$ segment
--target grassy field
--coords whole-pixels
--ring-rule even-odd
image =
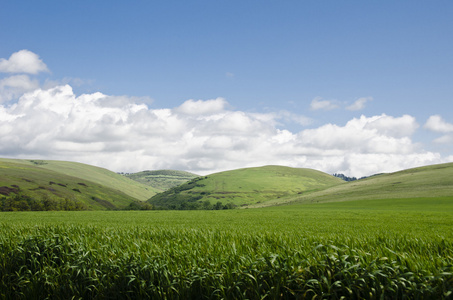
[[[342,299],[447,299],[453,296],[453,197],[440,197],[436,199],[393,199],[295,205],[256,209],[214,211],[46,212],[2,213],[0,217],[0,298],[10,299],[49,298],[120,299],[144,298],[163,299]]]

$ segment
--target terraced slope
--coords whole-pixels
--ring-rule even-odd
[[[164,191],[187,182],[199,176],[195,174],[189,172],[173,170],[157,170],[153,171],[145,171],[124,175],[131,179],[141,183],[152,187],[160,191]]]
[[[264,166],[266,167],[247,168],[217,173],[208,176],[195,178],[189,182],[152,197],[148,202],[158,207],[177,209],[193,209],[202,204],[208,207],[219,202],[224,205],[229,203],[234,206],[245,206],[258,203],[264,203],[269,200],[321,190],[333,186],[345,184],[342,180],[322,172],[310,169],[294,168],[278,166]]]
[[[115,173],[106,169],[90,165],[80,163],[65,161],[41,160],[3,159],[5,158],[0,158],[0,162],[8,162],[26,165],[27,166],[35,166],[62,174],[85,179],[112,189],[120,191],[138,200],[143,201],[148,199],[160,191],[152,187],[141,184],[135,181]]]
[[[377,175],[361,180],[351,182],[308,194],[288,197],[284,199],[278,199],[264,204],[267,206],[288,203],[338,202],[342,201],[365,200],[394,199],[424,198],[429,199],[450,197],[453,202],[453,163],[447,163],[445,164],[431,165],[422,167],[409,169],[393,173]]]

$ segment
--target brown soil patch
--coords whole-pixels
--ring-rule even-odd
[[[10,187],[6,186],[2,186],[1,188],[0,186],[0,194],[3,195],[8,196],[12,193],[17,193],[19,192],[18,188]]]

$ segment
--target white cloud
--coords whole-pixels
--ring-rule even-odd
[[[431,164],[446,162],[438,153],[426,152],[421,153],[399,154],[397,153],[391,154],[373,153],[369,154],[353,153],[346,155],[345,158],[344,168],[339,170],[340,173],[353,174],[358,177],[368,174],[368,175],[380,173],[386,173]]]
[[[453,142],[453,124],[447,122],[439,115],[432,115],[434,116],[430,116],[426,123],[425,122],[424,128],[434,132],[442,133],[446,134],[442,136],[442,137],[434,139],[434,143],[441,144],[448,144]]]
[[[0,103],[9,101],[17,98],[27,92],[32,91],[39,88],[39,81],[31,79],[28,75],[15,75],[7,78],[0,79]]]
[[[313,110],[331,110],[339,108],[338,104],[336,104],[336,101],[332,100],[324,100],[320,97],[317,97],[313,99],[310,105],[310,109]]]
[[[362,116],[360,119],[366,122],[365,128],[370,129],[375,129],[379,133],[388,136],[396,137],[396,138],[400,137],[411,136],[416,130],[419,126],[414,117],[407,115],[402,116],[397,118],[383,114],[382,115],[367,119]]]
[[[332,124],[328,124],[315,129],[304,130],[300,133],[300,137],[305,145],[319,149],[324,149],[330,151],[341,150],[337,153],[349,151],[353,153],[395,153],[406,154],[415,151],[415,148],[408,136],[401,135],[401,133],[395,134],[391,131],[387,130],[387,124],[376,124],[376,122],[383,119],[387,119],[392,123],[397,123],[400,119],[405,119],[408,117],[394,118],[383,115],[368,118],[362,115],[359,119],[355,118],[351,120],[343,127]],[[401,132],[411,133],[411,131],[404,128]]]
[[[210,114],[221,112],[223,111],[227,103],[225,99],[221,98],[210,100],[205,101],[201,100],[196,101],[191,99],[186,101],[180,106],[176,110],[180,113],[189,115]]]
[[[0,72],[7,73],[21,73],[36,74],[40,72],[44,72],[49,71],[47,67],[39,57],[38,55],[28,50],[23,49],[19,51],[12,54],[9,59],[0,58]]]
[[[373,100],[373,98],[371,97],[363,97],[358,99],[351,105],[346,107],[347,110],[356,111],[361,110],[365,108],[365,104],[368,102]]]
[[[313,168],[330,173],[339,172],[358,177],[375,173],[394,171],[405,168],[444,161],[440,155],[419,149],[418,145],[413,143],[410,136],[418,126],[414,118],[406,115],[399,117],[383,115],[352,119],[343,126],[329,124],[295,133],[285,129],[277,129],[278,121],[286,118],[299,119],[296,114],[274,113],[251,113],[229,109],[227,101],[221,98],[203,101],[188,100],[176,108],[153,109],[144,104],[138,104],[135,98],[109,96],[99,93],[76,96],[68,84],[46,90],[40,89],[25,94],[14,104],[0,106],[0,157],[56,159],[77,161],[105,167],[114,171],[139,171],[147,169],[174,169],[187,170],[200,174],[205,174],[223,170],[271,164]]]
[[[430,116],[424,126],[425,128],[435,132],[446,133],[452,133],[453,131],[453,124],[447,122],[439,115],[432,115],[434,116]]]

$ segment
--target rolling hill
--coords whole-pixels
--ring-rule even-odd
[[[282,204],[305,203],[340,202],[360,200],[374,200],[407,199],[422,198],[426,199],[443,198],[447,197],[453,199],[453,163],[447,163],[414,168],[391,173],[378,175],[340,185],[327,188],[323,190],[301,195],[294,195],[281,199],[277,199],[258,205],[253,206],[255,207],[269,206]]]
[[[23,200],[39,202],[42,207],[45,201],[47,206],[42,208],[55,210],[72,209],[85,209],[96,210],[125,208],[131,204],[148,198],[156,193],[155,189],[144,185],[102,168],[73,162],[32,160],[0,159],[0,196],[3,200],[20,195],[21,199],[16,200]]]
[[[154,171],[145,171],[134,173],[124,175],[131,179],[154,188],[161,191],[164,191],[187,182],[199,176],[195,174],[189,172],[173,170],[158,170]]]
[[[85,179],[113,189],[118,190],[132,197],[142,201],[146,200],[160,191],[160,190],[144,185],[120,175],[106,169],[81,163],[67,161],[39,160],[6,159],[5,159],[1,157],[0,162],[9,162],[27,165],[37,166],[43,169],[54,171],[58,173]]]
[[[175,209],[191,209],[203,207],[207,208],[211,205],[219,204],[216,208],[229,204],[230,206],[245,206],[253,204],[262,203],[271,200],[292,195],[298,195],[324,189],[333,186],[345,184],[345,182],[340,179],[322,172],[310,169],[294,168],[279,166],[263,166],[265,167],[247,168],[217,173],[202,177],[198,177],[186,183],[163,192],[152,197],[148,202],[157,207]]]
[[[104,169],[84,164],[63,161],[0,159],[0,210],[7,210],[13,198],[18,201],[15,205],[25,205],[55,210],[74,209],[104,210],[109,209],[122,209],[136,205],[147,199],[146,203],[165,209],[217,209],[237,207],[246,207],[253,208],[286,204],[322,203],[326,202],[371,201],[402,199],[444,199],[453,199],[453,163],[434,165],[410,169],[388,174],[382,174],[351,182],[346,182],[338,178],[316,170],[278,166],[269,166],[232,170],[194,178],[195,174],[171,170],[147,171],[131,174],[126,177]]]

